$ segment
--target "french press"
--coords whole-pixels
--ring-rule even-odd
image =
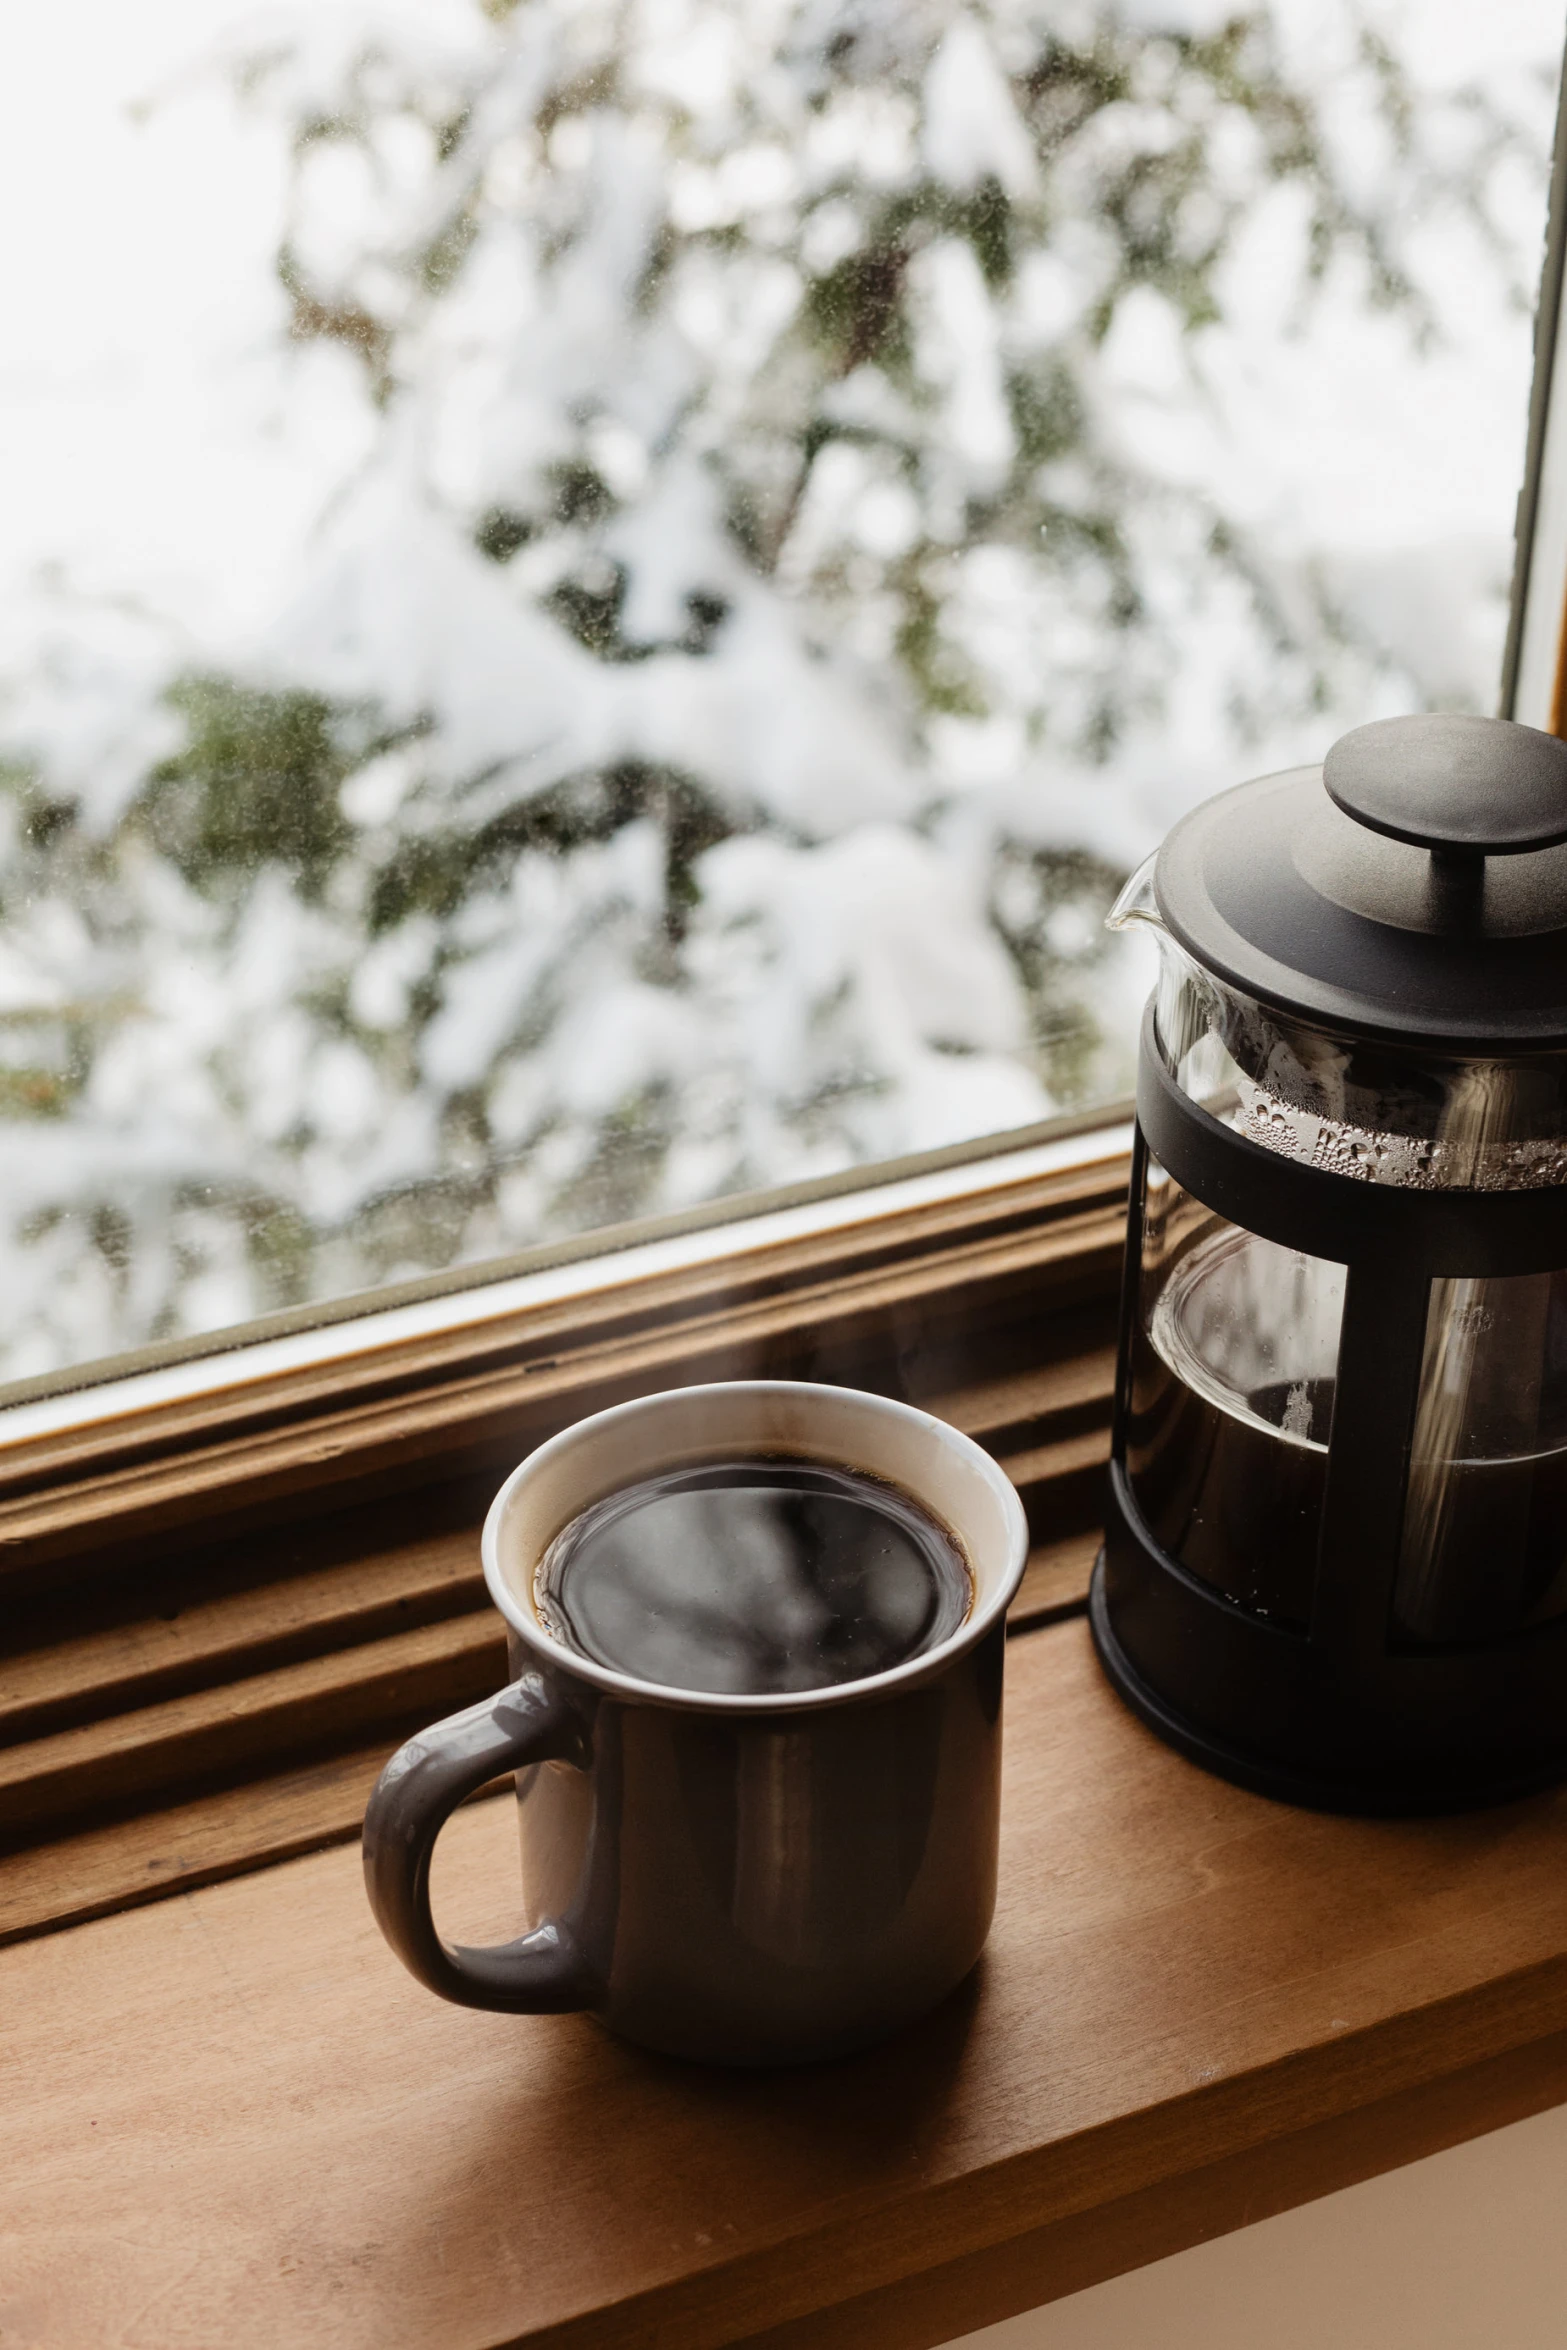
[[[1129,884],[1110,919],[1155,930],[1161,969],[1142,1035],[1106,1541],[1091,1589],[1092,1636],[1112,1683],[1147,1723],[1195,1759],[1265,1793],[1331,1808],[1392,1812],[1448,1808],[1505,1797],[1567,1774],[1567,745],[1531,728],[1471,716],[1376,721],[1341,738],[1323,763],[1241,784],[1191,811]]]

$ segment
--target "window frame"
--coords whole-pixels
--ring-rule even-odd
[[[397,1513],[466,1548],[497,1471],[553,1429],[620,1395],[706,1376],[816,1376],[907,1393],[979,1433],[1024,1490],[1037,1545],[1022,1622],[1082,1611],[1109,1414],[1108,1374],[1124,1245],[1130,1104],[1121,1101],[1023,1130],[599,1233],[375,1293],[325,1303],[0,1390],[0,1586],[13,1606],[10,1652],[68,1685],[74,1663],[97,1658],[99,1699],[45,1716],[12,1778],[36,1810],[18,1848],[5,1814],[5,1688],[0,1674],[0,1855],[0,1942],[354,1834],[369,1766],[408,1727],[492,1687],[503,1662],[470,1570],[447,1611],[385,1637],[373,1604],[299,1631],[266,1619],[269,1578],[284,1593],[314,1559],[357,1562],[362,1584],[397,1554]],[[1567,359],[1561,365],[1567,149],[1559,114],[1501,710],[1567,736]],[[223,1582],[242,1552],[259,1629],[212,1648],[197,1679],[104,1671],[103,1658],[138,1605],[171,1623]],[[942,1354],[940,1375],[918,1368],[927,1342]]]
[[[389,1393],[474,1378],[548,1329],[560,1344],[600,1327],[672,1312],[675,1296],[693,1290],[788,1287],[830,1258],[847,1279],[858,1266],[918,1249],[933,1216],[945,1227],[1018,1191],[1128,1157],[1133,1104],[1127,1098],[1006,1134],[589,1235],[432,1278],[263,1318],[198,1338],[140,1350],[0,1391],[0,1545],[7,1503],[63,1483],[84,1483],[124,1462],[185,1454],[243,1428],[305,1420]]]
[[[693,1208],[601,1229],[371,1291],[329,1298],[0,1385],[0,1494],[35,1485],[68,1458],[77,1470],[93,1459],[269,1410],[301,1409],[299,1377],[339,1361],[350,1387],[418,1371],[422,1349],[436,1336],[484,1360],[496,1326],[576,1295],[587,1301],[680,1264],[690,1266],[808,1232],[849,1231],[941,1196],[955,1202],[1026,1171],[1030,1154],[1047,1153],[1037,1167],[1073,1164],[1071,1142],[1083,1163],[1115,1149],[1134,1108],[1130,1099],[1114,1099],[1034,1125],[843,1171],[833,1176],[700,1203]],[[1524,471],[1515,516],[1515,555],[1498,711],[1567,738],[1567,354],[1563,285],[1567,256],[1567,64],[1565,53],[1553,147]]]
[[[1567,351],[1567,308],[1562,300],[1567,263],[1567,60],[1565,56],[1553,142],[1553,161],[1534,335],[1534,363],[1523,479],[1516,508],[1514,569],[1498,706],[1499,714],[1567,739]]]

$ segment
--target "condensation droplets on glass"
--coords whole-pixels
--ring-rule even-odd
[[[727,1194],[1001,1131],[1126,1089],[1147,966],[1101,920],[1129,871],[1193,800],[1388,710],[1494,703],[1563,12],[1543,0],[1095,5],[763,4],[318,0],[309,8],[65,0],[10,23],[0,118],[13,241],[0,460],[0,1033],[2,1376],[34,1375]]]

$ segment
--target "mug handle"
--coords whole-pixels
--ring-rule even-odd
[[[371,1795],[363,1826],[363,1860],[369,1901],[384,1937],[409,1971],[432,1991],[458,2005],[517,2013],[563,2012],[594,2005],[599,1988],[564,1921],[550,1920],[509,1944],[488,1947],[448,1946],[434,1928],[429,1895],[430,1863],[437,1836],[455,1807],[497,1775],[553,1758],[586,1767],[591,1759],[586,1724],[544,1675],[534,1669],[494,1696],[419,1732],[387,1763]]]

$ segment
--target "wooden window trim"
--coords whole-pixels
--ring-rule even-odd
[[[1562,357],[1567,325],[1564,285],[1567,274],[1567,67],[1565,61],[1553,148],[1553,165],[1534,341],[1534,364],[1524,468],[1515,521],[1515,560],[1499,702],[1500,715],[1567,737],[1567,366]]]
[[[1059,1121],[1012,1146],[958,1161],[950,1151],[873,1171],[873,1180],[846,1193],[840,1182],[762,1198],[709,1226],[678,1217],[676,1243],[656,1228],[625,1228],[603,1255],[540,1251],[544,1269],[503,1267],[495,1280],[437,1289],[421,1282],[418,1304],[362,1299],[351,1317],[333,1309],[276,1339],[265,1321],[155,1369],[124,1357],[129,1372],[0,1408],[0,1578],[17,1566],[25,1543],[28,1569],[70,1547],[72,1520],[94,1546],[127,1505],[140,1513],[149,1470],[185,1481],[194,1513],[260,1485],[267,1472],[241,1448],[263,1434],[309,1449],[309,1431],[334,1430],[355,1457],[369,1440],[370,1418],[395,1396],[431,1427],[488,1379],[497,1400],[513,1375],[528,1379],[557,1354],[727,1314],[752,1316],[765,1299],[788,1318],[790,1302],[899,1275],[920,1283],[920,1261],[962,1250],[968,1234],[985,1243],[1032,1220],[1054,1224],[1076,1212],[1075,1201],[1109,1195],[1129,1144],[1128,1103],[1090,1117]]]

